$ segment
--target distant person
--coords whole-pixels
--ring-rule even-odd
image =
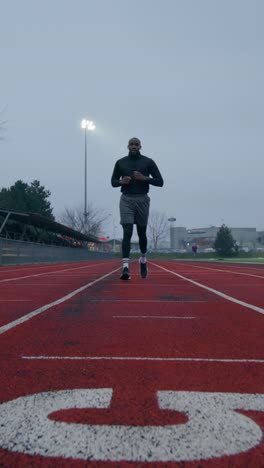
[[[195,256],[197,253],[198,248],[196,244],[195,243],[192,247],[192,251]]]
[[[140,274],[142,278],[146,278],[148,274],[147,261],[147,226],[149,213],[150,199],[148,195],[150,185],[162,187],[164,182],[156,163],[148,157],[140,154],[141,144],[139,139],[135,137],[129,140],[128,145],[129,152],[127,156],[121,158],[115,164],[111,180],[112,187],[121,187],[120,210],[120,223],[123,228],[122,253],[122,265],[123,269],[120,278],[122,280],[130,280],[129,262],[131,245],[131,240],[133,232],[133,225],[136,224],[141,254],[139,261],[140,267]]]

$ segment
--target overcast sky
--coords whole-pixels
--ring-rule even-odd
[[[30,184],[35,178],[51,192],[50,200],[57,220],[65,208],[84,207],[84,134],[79,122],[84,118],[92,119],[97,127],[96,132],[87,134],[88,178],[87,184],[88,200],[114,217],[115,223],[119,223],[119,189],[110,187],[110,179],[115,161],[127,153],[127,140],[135,135],[142,140],[142,154],[154,158],[165,180],[164,188],[150,187],[151,208],[177,218],[176,225],[190,228],[226,224],[231,227],[253,227],[264,229],[263,193],[264,189],[264,93],[264,2],[259,0],[46,0],[0,0],[0,64],[0,120],[6,120],[5,140],[0,142],[1,171],[0,187],[10,187],[18,178]],[[112,220],[104,233],[112,237]]]

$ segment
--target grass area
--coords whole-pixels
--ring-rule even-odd
[[[222,260],[221,258],[221,261],[232,263],[255,263],[264,264],[264,257],[259,257],[243,258],[235,257],[233,258],[225,258]],[[220,261],[219,258],[218,260]]]
[[[149,260],[153,260],[157,259],[164,260],[179,260],[206,261],[210,262],[215,261],[223,263],[227,262],[228,263],[253,263],[264,264],[264,252],[255,253],[257,252],[247,253],[239,253],[239,256],[226,258],[220,258],[217,254],[213,253],[199,253],[195,256],[191,253],[166,253],[152,252],[148,254]],[[130,255],[133,258],[138,258],[140,253],[134,253]]]

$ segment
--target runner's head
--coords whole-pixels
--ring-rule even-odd
[[[129,152],[134,154],[139,152],[141,148],[141,144],[140,140],[136,137],[134,137],[129,140],[128,145]]]

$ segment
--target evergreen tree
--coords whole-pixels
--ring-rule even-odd
[[[51,205],[48,199],[51,194],[49,190],[46,190],[44,186],[41,186],[39,180],[34,180],[30,185],[26,183],[21,180],[17,180],[10,188],[3,188],[0,192],[0,208],[2,209],[19,211],[37,213],[50,219],[50,220],[54,220]]]
[[[220,256],[227,257],[233,256],[237,255],[238,249],[238,248],[235,241],[229,228],[223,224],[220,228],[218,232],[214,243],[214,247],[216,251]]]

